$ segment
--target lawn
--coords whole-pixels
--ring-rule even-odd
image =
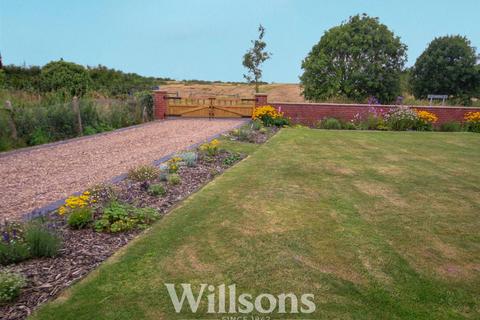
[[[269,319],[447,319],[480,318],[480,134],[458,133],[328,131],[305,129],[284,129],[247,158],[185,201],[167,216],[83,281],[77,284],[55,301],[46,305],[36,314],[35,319],[166,319],[223,318],[221,314],[207,314],[207,298],[203,299],[198,312],[175,313],[164,283],[190,283],[196,287],[200,284],[236,284],[238,294],[246,292],[256,296],[262,293],[278,294],[291,292],[297,294],[314,293],[316,310],[313,314],[271,314]]]

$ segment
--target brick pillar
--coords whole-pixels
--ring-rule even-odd
[[[255,107],[258,107],[268,105],[268,98],[267,100],[268,95],[264,93],[256,93],[255,96]]]
[[[154,92],[154,116],[155,120],[164,120],[167,112],[168,100],[166,99],[167,95],[167,91],[161,90],[157,90],[155,91]]]

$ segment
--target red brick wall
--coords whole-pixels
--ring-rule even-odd
[[[376,106],[360,104],[341,104],[319,103],[292,103],[270,102],[269,104],[280,110],[287,117],[291,118],[294,123],[299,123],[307,125],[314,125],[320,120],[328,117],[332,117],[348,121],[353,119],[355,115],[364,112],[372,107],[386,111],[396,106],[384,105],[376,105]],[[480,108],[439,106],[417,106],[416,109],[429,111],[437,115],[439,119],[436,125],[451,121],[456,121],[463,122],[465,113],[470,111],[479,112]]]
[[[168,106],[166,98],[168,96],[167,91],[159,90],[155,91],[154,92],[154,118],[157,120],[161,120],[165,119],[167,111],[167,106]]]

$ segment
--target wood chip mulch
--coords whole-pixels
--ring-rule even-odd
[[[3,268],[11,271],[20,273],[26,277],[27,284],[19,298],[13,303],[0,306],[0,319],[11,320],[25,319],[39,305],[58,296],[60,292],[88,274],[92,270],[140,233],[140,229],[129,232],[112,234],[95,232],[92,228],[81,230],[71,230],[65,225],[64,218],[60,217],[55,213],[48,214],[49,222],[55,224],[63,238],[63,247],[57,257],[53,258],[35,259],[29,260]],[[200,159],[195,167],[181,167],[178,173],[181,177],[182,182],[175,186],[166,185],[167,195],[157,197],[149,195],[145,183],[133,182],[129,180],[123,180],[114,186],[119,200],[140,207],[149,207],[156,208],[160,214],[166,214],[171,207],[195,191],[218,174],[227,168],[223,160],[230,155],[226,152],[222,152],[212,159]],[[151,183],[164,183],[166,182],[155,181]]]

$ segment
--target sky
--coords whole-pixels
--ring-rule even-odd
[[[0,50],[4,64],[29,65],[43,65],[53,60],[62,59],[91,66],[100,64],[127,72],[134,72],[146,76],[169,77],[179,80],[188,79],[243,81],[244,68],[241,63],[243,55],[257,36],[258,23],[263,24],[266,29],[267,48],[274,56],[265,63],[263,80],[269,82],[297,82],[301,72],[301,62],[326,31],[348,19],[352,15],[363,13],[377,17],[408,46],[408,66],[412,65],[431,40],[438,36],[457,34],[467,36],[475,47],[480,47],[480,0],[264,0],[225,1],[215,0],[90,0],[75,1],[54,0],[0,0]]]

